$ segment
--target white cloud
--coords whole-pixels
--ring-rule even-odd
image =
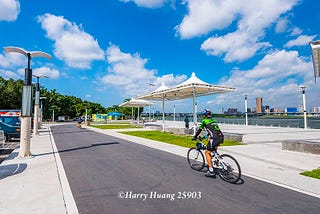
[[[195,0],[185,0],[188,4],[189,13],[184,17],[180,25],[176,27],[177,33],[183,38],[190,38],[207,34],[212,31],[225,29],[233,24],[237,24],[237,30],[222,36],[218,35],[213,36],[205,41],[201,46],[201,49],[205,51],[208,55],[223,56],[224,54],[224,60],[228,62],[237,61],[242,61],[251,57],[260,49],[271,45],[266,42],[262,42],[266,29],[278,19],[280,15],[289,11],[292,7],[298,3],[298,0],[286,0],[280,1],[274,0],[264,1],[240,0],[236,1],[232,0],[217,1],[213,0],[205,0],[201,1]]]
[[[290,47],[288,48],[295,46],[304,46],[309,44],[316,36],[316,35],[311,36],[301,35],[296,39],[292,40],[291,40],[287,42],[284,46],[285,47]]]
[[[234,92],[220,95],[214,100],[208,103],[214,103],[214,108],[220,112],[221,107],[226,106],[230,107],[232,106],[237,107],[239,111],[244,111],[244,98],[243,94],[248,94],[251,108],[255,108],[255,97],[263,97],[263,105],[269,105],[271,108],[276,107],[281,107],[284,111],[284,107],[297,106],[301,103],[299,86],[302,84],[307,86],[308,90],[308,103],[310,107],[315,106],[320,106],[320,102],[316,99],[317,95],[316,88],[320,89],[319,86],[314,84],[312,65],[312,63],[305,58],[300,56],[297,51],[293,51],[277,50],[265,56],[253,69],[242,71],[237,69],[237,70],[232,71],[230,78],[221,80],[220,84],[223,85],[232,86],[237,88],[237,92]]]
[[[127,3],[130,2],[134,2],[137,6],[149,8],[157,8],[161,7],[167,2],[173,1],[171,0],[121,0],[119,1]]]
[[[185,3],[187,3],[189,12],[183,19],[180,25],[176,27],[177,33],[179,33],[182,38],[190,38],[203,35],[213,30],[223,29],[231,24],[236,17],[239,10],[240,5],[232,0],[219,1],[209,0],[204,0],[200,1],[196,0],[186,0]]]
[[[303,32],[300,28],[296,27],[295,26],[292,30],[291,34],[289,35],[294,36],[299,35]]]
[[[18,15],[20,12],[20,4],[18,0],[1,0],[0,3],[0,21],[14,21],[17,19]]]
[[[7,53],[3,55],[1,53],[0,56],[0,67],[11,68],[11,67],[20,66],[27,66],[27,58],[24,56],[18,53]]]
[[[33,69],[33,74],[39,76],[46,76],[51,79],[59,79],[60,77],[60,73],[57,69],[53,69],[48,67],[40,67],[42,68],[37,68]]]
[[[59,79],[60,77],[60,73],[57,69],[53,69],[48,67],[42,67],[38,68],[32,69],[32,74],[38,76],[46,76],[51,79]],[[22,76],[23,78],[25,75],[25,69],[21,69],[23,68],[17,70],[18,74]]]
[[[251,57],[255,54],[257,50],[262,48],[272,46],[266,42],[258,42],[257,37],[253,36],[249,33],[244,31],[244,32],[237,31],[237,32],[227,34],[227,35],[219,37],[220,36],[214,37],[216,36],[210,38],[203,42],[201,46],[201,50],[205,51],[207,55],[211,55],[220,56],[224,55],[224,61],[228,62],[239,61],[243,61]]]
[[[285,18],[283,18],[279,19],[277,23],[276,22],[275,32],[278,33],[282,33],[286,32],[289,22],[286,16]]]
[[[18,74],[18,73],[6,70],[0,69],[0,76],[4,78],[5,79],[9,79],[11,78],[15,80],[20,79],[23,77]]]
[[[38,16],[38,20],[41,24],[43,29],[47,32],[47,37],[55,42],[55,48],[54,53],[57,58],[65,61],[68,66],[75,68],[90,69],[92,61],[97,60],[104,60],[104,54],[103,50],[99,46],[98,41],[94,39],[91,35],[87,33],[82,29],[81,25],[79,26],[65,19],[61,16],[57,16],[50,14],[46,14],[41,16]]]
[[[145,68],[147,60],[140,57],[138,53],[133,54],[127,53],[122,52],[118,46],[111,44],[110,45],[106,52],[108,63],[109,63],[108,74],[102,77],[100,81],[107,86],[111,86],[117,88],[121,93],[124,97],[141,95],[155,89],[160,86],[163,81],[167,86],[171,86],[176,85],[186,79],[186,75],[176,76],[175,78],[173,74],[164,75],[160,77],[156,76],[157,71],[153,69],[149,69]],[[151,87],[149,83],[155,84],[155,87]]]

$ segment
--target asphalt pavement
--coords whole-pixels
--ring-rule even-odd
[[[31,138],[31,151],[33,156],[29,158],[17,158],[19,148],[13,151],[6,160],[0,164],[0,190],[2,197],[0,201],[0,207],[1,213],[77,213],[79,212],[73,195],[59,154],[50,130],[50,125],[44,125],[39,131],[39,135]],[[320,155],[292,151],[282,150],[281,145],[281,140],[294,139],[305,139],[316,141],[320,140],[320,130],[307,130],[291,128],[267,127],[232,125],[223,125],[219,125],[223,131],[231,133],[239,133],[244,134],[243,140],[247,145],[242,146],[224,147],[219,148],[221,153],[228,153],[232,155],[239,161],[244,175],[256,179],[291,190],[311,196],[320,200],[320,180],[300,175],[299,173],[307,170],[311,170],[320,167]],[[87,127],[87,131],[94,131],[105,134],[167,152],[177,155],[185,157],[188,149],[173,145],[126,135],[119,133],[115,130],[103,130],[90,127]],[[184,127],[182,123],[168,123],[167,126]],[[69,153],[67,152],[60,154],[63,155]]]

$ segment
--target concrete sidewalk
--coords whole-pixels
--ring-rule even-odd
[[[0,208],[1,214],[6,213],[10,214],[15,213],[78,213],[78,211],[69,186],[60,158],[53,140],[49,132],[49,125],[45,125],[39,132],[39,136],[32,137],[31,142],[31,149],[33,156],[29,158],[20,159],[16,158],[20,149],[16,149],[0,166],[0,190],[2,197],[0,201]],[[286,128],[279,128],[251,126],[247,127],[239,125],[220,125],[221,129],[226,132],[244,134],[243,140],[247,145],[228,147],[219,147],[220,153],[228,153],[234,156],[239,162],[241,166],[243,174],[252,177],[314,196],[320,198],[320,180],[307,177],[298,174],[303,171],[310,170],[320,167],[320,155],[297,152],[287,151],[281,149],[281,140],[294,138],[305,139],[311,139],[315,141],[320,139],[320,130],[309,130]],[[103,130],[90,127],[86,128],[120,138],[185,157],[188,150],[188,148],[181,147],[173,145],[126,135],[119,133],[115,130]],[[180,123],[172,123],[173,126],[180,126]]]
[[[59,155],[49,132],[49,126],[45,125],[44,128],[39,130],[39,135],[31,137],[31,145],[32,157],[26,158],[17,158],[19,152],[19,148],[13,151],[6,160],[1,163],[0,168],[0,193],[1,191],[0,210],[0,214],[17,214],[34,213],[38,214],[48,213],[52,214],[71,213],[78,213]]]

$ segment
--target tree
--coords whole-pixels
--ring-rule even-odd
[[[41,86],[40,91],[40,97],[46,97],[46,99],[42,99],[41,101],[43,109],[43,118],[48,119],[52,117],[52,112],[54,108],[56,116],[66,116],[71,118],[84,115],[87,108],[88,114],[99,113],[107,113],[108,109],[104,107],[100,104],[87,101],[83,101],[83,100],[74,96],[68,96],[58,93],[55,89],[49,90]],[[0,109],[21,109],[22,101],[22,93],[23,81],[10,79],[7,80],[0,76]],[[112,108],[111,106],[110,109],[120,109],[115,104]],[[35,91],[35,86],[32,90]]]

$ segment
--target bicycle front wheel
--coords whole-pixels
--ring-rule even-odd
[[[195,170],[199,171],[203,169],[205,164],[205,159],[203,153],[199,150],[195,148],[190,148],[188,151],[187,156],[187,160],[191,168]]]
[[[235,183],[238,182],[241,177],[241,171],[240,166],[236,159],[230,155],[226,154],[221,154],[223,155],[220,155],[221,160],[220,158],[218,165],[218,170],[220,178],[227,182],[231,183]]]

